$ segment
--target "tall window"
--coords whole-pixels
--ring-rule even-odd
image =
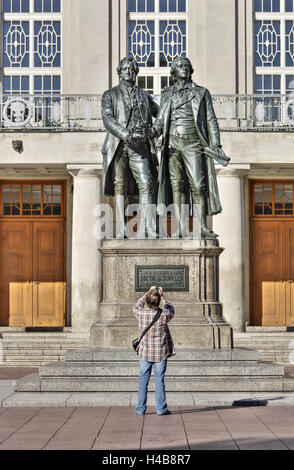
[[[3,0],[3,66],[4,70],[3,89],[4,94],[57,94],[61,92],[61,16],[62,0]]]
[[[273,94],[288,94],[294,91],[294,0],[254,0],[254,9],[255,13],[254,28],[254,64],[255,68],[254,85],[254,90],[256,93]]]
[[[169,84],[169,68],[173,60],[177,56],[187,54],[187,4],[188,0],[128,0],[128,10],[129,14],[128,29],[128,51],[131,56],[135,58],[140,68],[140,72],[138,78],[138,82],[141,86],[145,84],[144,88],[154,94],[160,94],[161,90]]]

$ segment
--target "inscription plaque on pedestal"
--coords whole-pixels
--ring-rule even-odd
[[[161,286],[166,291],[189,291],[189,265],[181,265],[173,266],[169,265],[167,266],[135,266],[135,291],[140,292],[147,292],[151,286]]]

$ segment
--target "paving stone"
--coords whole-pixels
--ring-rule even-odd
[[[154,450],[158,449],[173,450],[188,450],[189,448],[179,408],[170,406],[169,408],[172,413],[171,415],[163,416],[157,416],[155,410],[148,410],[148,414],[145,415],[141,449],[144,450]]]
[[[33,408],[10,409],[0,415],[0,445],[8,438],[12,435],[20,428],[25,424],[31,420],[40,410],[40,408],[32,407]]]
[[[180,407],[190,449],[193,450],[234,450],[238,449],[237,445],[232,439],[229,433],[215,410],[198,407],[193,409],[184,407],[185,408]]]
[[[90,407],[77,408],[66,423],[62,426],[47,444],[45,445],[44,450],[86,450],[91,449],[107,417],[110,408],[101,406],[96,408]]]
[[[142,416],[137,416],[134,409],[127,408],[112,407],[106,421],[92,448],[94,450],[117,450],[121,449],[128,450],[139,450],[144,421]]]
[[[53,408],[49,409],[41,409],[30,421],[25,424],[6,440],[0,444],[0,450],[41,450],[49,440],[67,420],[73,412],[74,408]]]
[[[229,408],[225,409],[218,409],[216,410],[218,414],[234,440],[238,444],[239,449],[244,450],[284,450],[288,448],[275,436],[273,432],[266,427],[264,425],[252,411],[249,407],[245,408],[240,407],[233,409]]]

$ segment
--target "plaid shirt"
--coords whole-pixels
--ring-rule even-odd
[[[176,354],[175,353],[173,342],[167,323],[174,317],[174,308],[167,300],[163,294],[162,296],[163,306],[163,310],[160,317],[157,321],[148,331],[144,336],[140,343],[138,355],[143,360],[151,362],[160,362]],[[140,298],[134,307],[133,311],[139,323],[139,329],[140,335],[151,322],[156,313],[157,310],[149,308],[146,303],[144,294],[144,296]]]

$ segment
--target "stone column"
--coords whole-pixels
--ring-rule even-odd
[[[73,211],[72,234],[72,299],[71,322],[72,327],[75,332],[90,332],[90,327],[98,320],[99,304],[101,300],[101,289],[102,277],[101,256],[98,250],[101,242],[94,237],[94,227],[95,221],[94,210],[97,205],[103,202],[102,189],[102,174],[101,165],[68,165],[67,169],[72,176],[74,181],[73,192]]]
[[[243,186],[244,175],[248,173],[250,165],[246,164],[231,164],[226,168],[219,170],[217,179],[222,207],[222,213],[213,217],[213,229],[219,236],[220,245],[225,249],[219,261],[219,280],[220,298],[223,304],[223,314],[226,319],[236,331],[244,331],[246,318],[245,299],[246,294],[244,277],[245,261],[244,251],[245,247],[244,185]]]

